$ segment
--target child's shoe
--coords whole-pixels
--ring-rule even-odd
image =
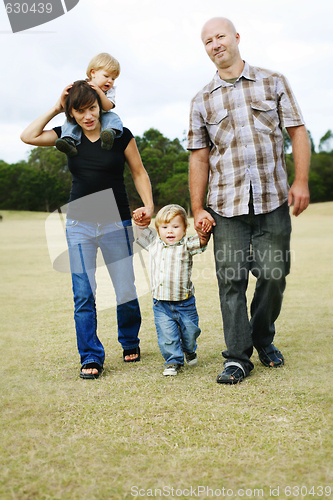
[[[58,150],[66,154],[67,156],[72,157],[77,156],[78,152],[76,148],[75,143],[70,137],[64,137],[56,140],[55,145]]]
[[[103,129],[100,136],[101,142],[101,148],[107,150],[111,150],[113,146],[114,140],[116,136],[115,130],[111,129]]]
[[[181,369],[181,365],[179,364],[167,364],[163,372],[163,375],[166,376],[173,376],[177,375],[178,371]]]
[[[197,355],[195,352],[191,353],[188,353],[184,352],[185,360],[186,364],[191,367],[193,367],[197,365]]]

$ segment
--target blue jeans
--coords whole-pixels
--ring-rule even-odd
[[[133,258],[133,232],[130,220],[117,223],[102,224],[83,222],[67,219],[66,230],[72,278],[75,310],[74,315],[78,349],[82,364],[96,362],[103,366],[105,355],[104,348],[97,335],[97,320],[95,299],[96,289],[96,283],[95,279],[97,250],[100,248],[116,293],[117,307],[118,339],[124,349],[136,348],[139,344],[138,334],[141,322],[141,316],[134,283]]]
[[[113,128],[116,132],[116,138],[120,137],[123,133],[123,125],[121,120],[117,114],[111,111],[102,114],[101,125],[101,132],[107,128]],[[71,123],[66,120],[61,129],[61,137],[68,137],[72,138],[77,146],[81,143],[82,130],[80,126],[76,124]]]
[[[275,333],[275,322],[280,312],[287,276],[290,270],[290,245],[291,223],[287,201],[277,209],[267,214],[254,215],[252,205],[249,214],[230,218],[222,217],[214,212],[210,211],[217,225],[213,228],[216,272],[218,281],[225,340],[227,350],[222,353],[226,360],[223,365],[236,364],[243,369],[246,377],[253,368],[253,364],[250,360],[254,347],[258,349],[269,346],[273,341]],[[257,279],[255,291],[251,304],[251,318],[248,318],[246,293],[250,271]]]
[[[195,297],[193,296],[188,299],[180,301],[163,301],[153,300],[153,307],[155,323],[157,333],[158,343],[161,353],[165,360],[165,365],[174,363],[184,365],[184,352],[191,353],[196,351],[196,338],[200,335],[201,331],[197,324],[199,320],[195,303]]]

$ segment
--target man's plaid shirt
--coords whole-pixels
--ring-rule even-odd
[[[207,205],[220,215],[230,217],[247,214],[249,210],[250,185],[252,186],[254,210],[256,214],[272,212],[287,200],[289,188],[284,156],[282,128],[304,125],[300,109],[285,77],[278,73],[245,64],[242,74],[233,85],[222,80],[217,73],[211,82],[200,91],[192,100],[188,138],[188,149],[192,150],[210,147],[209,163],[210,169]]]

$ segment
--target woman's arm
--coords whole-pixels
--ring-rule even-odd
[[[64,105],[66,97],[68,94],[68,90],[71,88],[72,84],[69,84],[63,91],[60,98],[54,106],[47,112],[38,118],[27,127],[22,133],[20,137],[23,142],[31,145],[38,146],[54,146],[56,141],[58,137],[54,130],[44,130],[45,127],[51,120],[53,118],[62,112],[64,112]]]
[[[149,177],[144,167],[134,138],[132,138],[125,150],[125,157],[130,169],[136,189],[142,200],[144,205],[135,211],[134,219],[137,225],[144,228],[150,224],[154,208],[151,186]]]

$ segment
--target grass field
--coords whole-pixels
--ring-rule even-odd
[[[149,294],[140,298],[143,318],[141,337],[142,362],[133,364],[123,364],[121,349],[116,339],[115,313],[111,308],[99,312],[99,333],[106,349],[105,372],[97,381],[79,380],[79,360],[76,349],[70,276],[52,270],[44,233],[45,213],[1,212],[0,234],[1,256],[1,332],[0,347],[2,355],[0,451],[0,500],[112,500],[138,498],[304,498],[308,499],[333,498],[333,383],[332,379],[333,289],[333,203],[311,205],[299,218],[293,218],[292,248],[294,260],[288,281],[283,308],[277,324],[276,344],[284,352],[286,366],[276,370],[264,369],[255,353],[253,359],[255,367],[250,377],[237,386],[222,386],[214,382],[222,367],[221,351],[224,346],[211,242],[206,253],[196,257],[194,273],[197,303],[202,331],[198,349],[199,363],[196,369],[185,369],[176,377],[163,377],[161,373],[163,361],[158,349]],[[251,279],[249,294],[255,284]]]

